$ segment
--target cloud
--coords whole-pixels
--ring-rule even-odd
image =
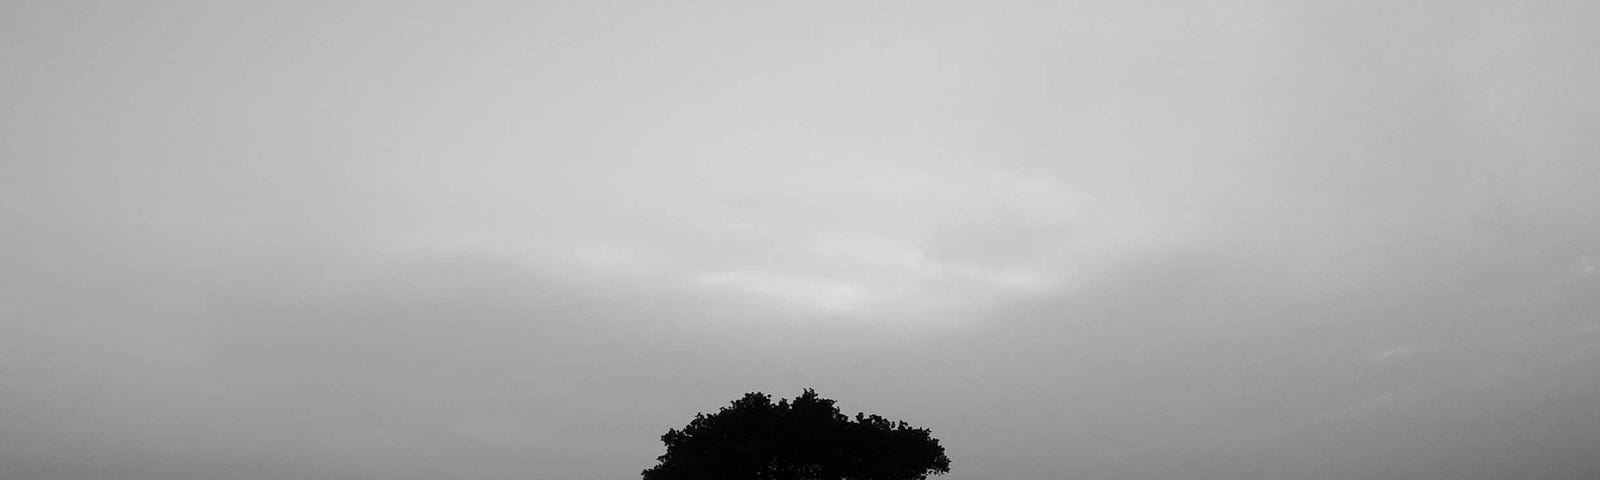
[[[1382,363],[1404,361],[1412,355],[1412,349],[1410,346],[1400,345],[1381,351],[1372,353],[1366,357],[1368,362],[1375,363]]]
[[[797,162],[784,158],[708,158],[686,171],[667,171],[649,167],[637,172],[568,170],[558,183],[512,170],[493,173],[492,178],[526,177],[532,183],[439,198],[478,213],[445,221],[459,226],[444,233],[376,233],[380,249],[420,251],[485,251],[586,277],[689,284],[748,294],[750,299],[861,317],[962,316],[972,318],[985,307],[1010,296],[1047,294],[1095,276],[1095,270],[1157,242],[1151,220],[1114,212],[1061,180],[981,166],[907,160],[871,161],[829,152]],[[581,208],[551,208],[549,202],[518,200],[523,190],[557,191],[577,184],[598,185],[595,189],[571,190]],[[799,148],[804,156],[803,137],[776,139]],[[495,179],[473,177],[459,181],[494,185]],[[407,194],[424,198],[435,194],[423,188]]]

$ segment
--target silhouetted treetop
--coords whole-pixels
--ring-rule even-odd
[[[783,399],[774,404],[766,393],[749,393],[713,414],[698,414],[683,430],[671,429],[661,437],[668,450],[658,458],[659,464],[643,472],[643,480],[923,480],[929,475],[949,472],[949,460],[938,442],[927,429],[911,427],[904,422],[858,413],[853,419],[840,413],[833,400],[820,397],[809,388],[791,402]]]

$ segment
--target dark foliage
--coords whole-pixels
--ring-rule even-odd
[[[775,404],[767,394],[751,393],[710,415],[700,414],[682,430],[672,429],[661,437],[667,448],[658,465],[643,472],[643,480],[923,480],[929,475],[949,472],[949,461],[937,439],[932,438],[929,431],[872,415],[857,414],[853,420],[839,412],[834,400],[821,398],[809,388],[791,402],[784,399]]]

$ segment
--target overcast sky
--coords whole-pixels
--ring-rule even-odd
[[[0,478],[23,480],[635,479],[664,450],[657,436],[752,390],[790,397],[811,386],[849,412],[877,413],[932,429],[954,461],[948,479],[1219,479],[1589,480],[1600,477],[1600,35],[1600,2],[1577,1],[569,2],[114,2],[7,0],[0,9]]]

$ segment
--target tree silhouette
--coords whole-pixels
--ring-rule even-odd
[[[929,475],[949,472],[949,458],[927,429],[916,428],[875,415],[857,414],[853,420],[839,412],[834,400],[819,397],[812,389],[806,389],[801,396],[774,404],[766,393],[749,393],[713,414],[698,414],[683,430],[671,429],[661,437],[667,448],[658,465],[642,472],[644,480],[923,480]]]

